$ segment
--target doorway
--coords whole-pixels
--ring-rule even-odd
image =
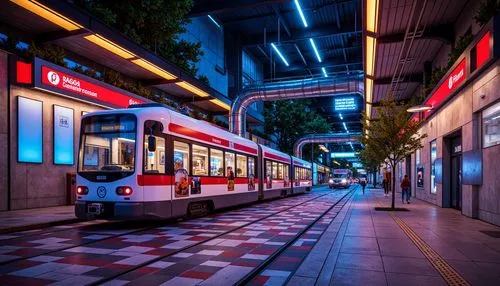
[[[461,137],[455,137],[450,140],[451,145],[450,152],[451,150],[450,163],[450,207],[460,210],[462,209],[462,146]]]

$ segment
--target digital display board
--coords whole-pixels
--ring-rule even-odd
[[[353,158],[357,156],[356,153],[352,152],[331,152],[331,158]]]
[[[54,119],[53,123],[54,125],[54,164],[70,165],[74,164],[74,113],[73,109],[68,108],[60,106],[54,105],[54,111],[53,109]]]
[[[29,163],[43,163],[43,103],[40,101],[29,99],[24,97],[18,96],[18,112],[17,117],[18,129],[18,162]]]
[[[354,111],[358,109],[357,99],[354,97],[341,97],[339,98],[335,98],[334,101],[334,107],[335,111],[339,112],[344,111]]]

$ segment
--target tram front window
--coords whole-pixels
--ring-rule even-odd
[[[94,116],[85,118],[82,123],[82,132],[80,152],[80,160],[78,168],[79,172],[108,172],[134,173],[134,168],[136,148],[136,120],[134,115],[106,115],[104,116]]]

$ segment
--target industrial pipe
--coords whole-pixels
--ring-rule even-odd
[[[299,158],[302,158],[302,149],[305,144],[312,143],[341,143],[356,142],[358,141],[357,137],[361,135],[361,133],[326,133],[322,134],[309,134],[297,140],[294,144],[294,155]]]
[[[364,98],[364,88],[362,75],[354,76],[320,78],[267,83],[262,85],[248,87],[240,92],[238,96],[234,101],[231,108],[229,120],[230,122],[230,131],[240,136],[245,136],[246,132],[246,113],[248,106],[257,101],[273,101],[291,99],[298,99],[341,95],[358,94]]]

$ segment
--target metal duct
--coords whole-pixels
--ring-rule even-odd
[[[314,79],[309,79],[288,81],[267,83],[267,84],[249,87],[241,91],[233,103],[231,108],[229,120],[230,131],[240,136],[245,136],[246,132],[246,113],[248,106],[257,101],[273,101],[291,99],[297,99],[319,97],[354,94],[358,94],[364,98],[364,90],[363,79],[360,75],[345,77],[334,77]]]
[[[324,134],[310,134],[303,137],[297,140],[294,144],[294,153],[295,157],[302,158],[302,149],[305,144],[312,143],[341,143],[356,142],[358,141],[357,137],[361,135],[361,133],[326,133]]]

